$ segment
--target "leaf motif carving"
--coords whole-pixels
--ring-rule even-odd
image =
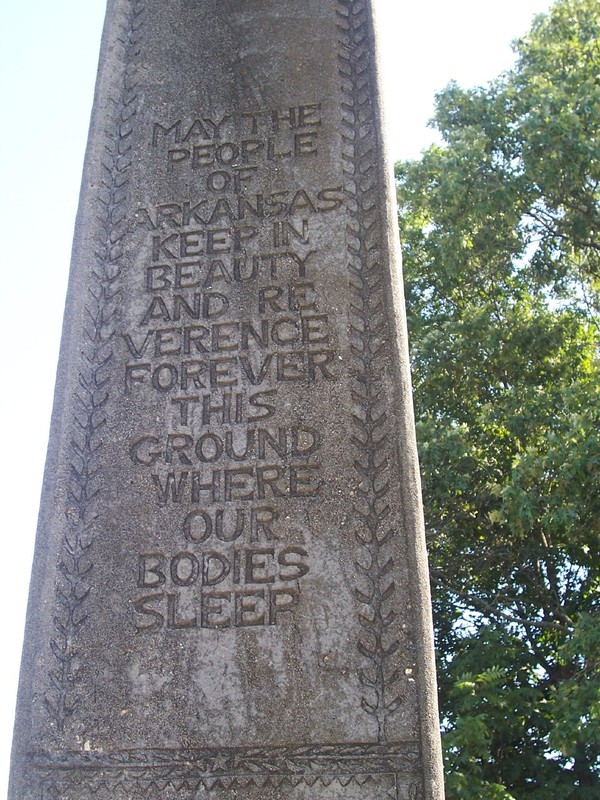
[[[359,521],[356,536],[362,554],[356,563],[362,580],[369,582],[369,591],[355,589],[355,596],[367,609],[358,612],[359,622],[367,638],[358,638],[356,647],[369,665],[359,671],[359,679],[366,692],[361,701],[362,710],[376,719],[379,741],[384,743],[386,720],[398,709],[401,699],[397,691],[389,698],[389,686],[397,681],[398,672],[389,669],[387,663],[399,649],[401,641],[388,636],[396,617],[391,607],[397,585],[389,578],[395,564],[387,548],[395,534],[384,522],[390,511],[391,484],[388,476],[393,455],[381,370],[381,357],[389,346],[385,288],[379,253],[379,243],[382,239],[375,117],[371,99],[370,19],[367,4],[362,0],[338,0],[339,72],[341,81],[342,149],[347,219],[347,262],[351,297],[349,316],[355,383],[352,394],[354,405],[351,442],[355,452],[354,467],[357,478],[354,507],[355,517]]]
[[[101,434],[106,422],[107,405],[110,401],[110,366],[113,360],[112,343],[120,293],[118,282],[122,267],[123,249],[121,243],[125,234],[127,188],[132,156],[131,138],[138,100],[135,79],[145,7],[141,0],[131,0],[122,43],[124,67],[119,99],[114,104],[114,132],[109,134],[102,164],[103,177],[97,200],[100,213],[97,219],[99,230],[94,257],[95,261],[89,272],[89,284],[83,324],[81,359],[78,378],[77,407],[74,413],[68,488],[69,506],[66,510],[66,529],[58,569],[60,577],[55,590],[61,608],[54,619],[55,636],[49,644],[57,664],[49,673],[52,688],[45,697],[45,706],[60,733],[78,706],[73,693],[78,670],[75,659],[75,642],[78,631],[89,617],[82,608],[92,589],[88,581],[93,568],[90,552],[93,540],[93,526],[98,516],[93,507],[98,495],[96,460],[103,444]]]

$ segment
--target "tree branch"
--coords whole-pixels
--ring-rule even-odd
[[[475,609],[490,616],[499,617],[512,623],[520,625],[525,628],[535,628],[555,630],[565,634],[569,633],[573,624],[568,618],[570,625],[560,623],[546,620],[533,620],[516,616],[506,611],[500,610],[481,598],[474,595],[468,592],[463,591],[449,584],[440,576],[432,573],[431,578],[434,585],[444,589],[464,600]]]

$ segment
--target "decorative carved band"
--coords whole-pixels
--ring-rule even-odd
[[[359,676],[364,692],[362,708],[377,721],[378,742],[386,741],[386,722],[402,702],[398,671],[394,669],[392,657],[401,645],[392,628],[396,617],[392,607],[396,586],[390,574],[395,565],[387,547],[395,533],[386,521],[390,513],[390,435],[385,407],[386,400],[382,375],[382,362],[389,344],[389,327],[385,298],[386,284],[381,262],[382,211],[379,199],[383,190],[378,178],[377,129],[373,98],[369,8],[365,0],[338,0],[339,70],[342,81],[342,149],[347,215],[347,252],[352,300],[349,318],[354,368],[353,399],[354,403],[352,443],[356,452],[354,466],[357,477],[354,510],[360,522],[357,532],[361,553],[356,565],[363,579],[356,595],[361,607],[359,618],[363,632],[356,644],[366,663]]]
[[[52,688],[45,695],[45,705],[59,732],[63,732],[66,721],[74,714],[77,703],[73,693],[81,669],[76,656],[75,642],[79,630],[87,618],[85,603],[91,589],[89,579],[93,566],[91,558],[94,524],[98,516],[97,457],[103,444],[102,432],[107,420],[107,407],[110,396],[110,369],[113,358],[113,332],[120,298],[119,279],[123,265],[124,243],[127,228],[126,203],[133,147],[134,124],[138,102],[136,76],[139,59],[145,8],[143,0],[132,0],[118,39],[123,65],[119,96],[115,99],[111,130],[106,132],[106,144],[101,166],[101,184],[96,199],[98,212],[94,259],[89,275],[75,411],[70,449],[66,527],[59,564],[60,575],[56,585],[57,609],[54,619],[54,632],[50,644],[55,662],[49,673]]]
[[[157,796],[156,792],[169,792],[168,797],[192,798],[197,791],[228,789],[290,789],[294,787],[334,786],[339,792],[351,785],[364,786],[370,798],[398,798],[398,777],[404,776],[403,784],[417,787],[414,778],[419,756],[417,742],[407,742],[395,745],[356,744],[348,745],[316,745],[304,747],[212,748],[175,750],[161,749],[118,751],[103,753],[71,752],[30,754],[30,766],[37,775],[45,798],[61,798],[71,785],[80,791],[83,786],[94,796],[113,800],[132,796],[126,792],[148,791],[146,797]]]

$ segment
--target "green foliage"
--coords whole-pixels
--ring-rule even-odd
[[[434,123],[444,138],[418,161],[398,164],[397,173],[417,422],[430,553],[449,800],[600,799],[600,546],[600,369],[597,346],[600,268],[600,8],[599,0],[558,0],[548,15],[537,18],[529,35],[517,43],[516,67],[485,88],[463,90],[453,83],[438,96]]]

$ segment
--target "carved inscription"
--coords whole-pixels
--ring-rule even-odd
[[[261,163],[280,160],[288,161],[303,156],[316,155],[318,151],[318,131],[322,124],[320,102],[283,109],[271,109],[259,108],[242,112],[238,127],[242,136],[232,137],[230,133],[233,116],[228,114],[215,115],[201,114],[194,118],[180,119],[163,124],[157,121],[153,126],[152,147],[162,148],[166,155],[170,169],[185,169],[196,170],[205,167],[216,169],[248,164],[255,171]]]
[[[336,332],[320,290],[320,255],[323,245],[322,220],[342,209],[344,197],[342,185],[305,186],[296,176],[318,154],[324,126],[320,101],[281,109],[250,109],[238,114],[208,113],[154,122],[149,133],[150,154],[178,184],[191,187],[188,196],[156,198],[135,212],[135,224],[145,255],[137,276],[139,292],[129,328],[120,335],[124,363],[121,386],[129,403],[155,404],[158,425],[140,428],[127,444],[130,462],[143,476],[152,503],[179,513],[181,523],[172,533],[173,550],[151,546],[139,554],[133,624],[137,633],[152,634],[164,628],[189,633],[197,630],[277,625],[300,604],[302,579],[311,571],[310,553],[303,538],[288,538],[283,511],[285,504],[314,502],[326,491],[322,471],[324,432],[294,418],[284,406],[287,392],[300,386],[309,393],[338,378]]]
[[[143,800],[229,800],[243,796],[251,800],[421,800],[436,795],[424,754],[432,753],[429,656],[419,650],[423,624],[423,555],[414,546],[418,509],[404,398],[397,398],[404,333],[395,326],[395,259],[387,220],[393,213],[380,163],[379,116],[369,0],[229,2],[109,0],[76,236],[70,289],[24,656],[10,795],[15,800]]]

